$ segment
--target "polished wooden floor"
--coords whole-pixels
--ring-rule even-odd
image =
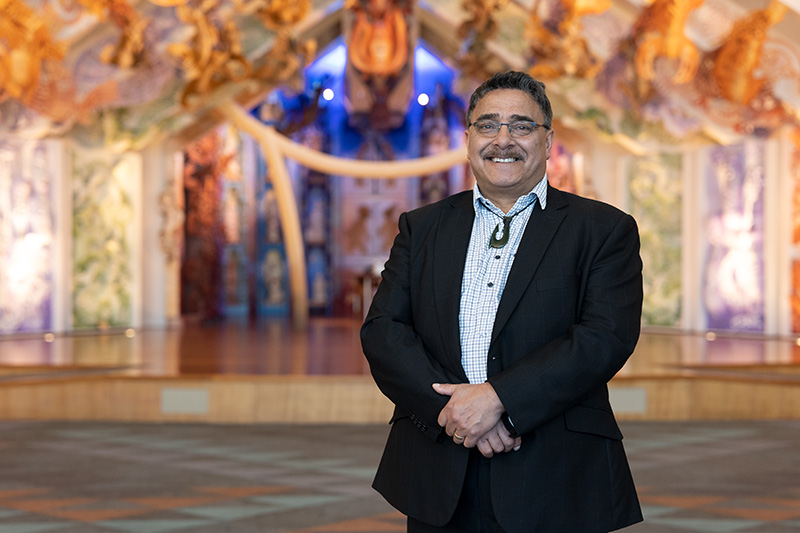
[[[189,321],[176,328],[108,331],[77,334],[0,337],[0,419],[50,419],[239,422],[382,422],[388,419],[392,407],[373,384],[358,339],[358,319],[315,318],[305,332],[294,331],[286,320],[227,321],[207,326]],[[793,339],[645,331],[633,356],[611,383],[611,400],[619,418],[638,420],[758,419],[800,418],[800,345]]]

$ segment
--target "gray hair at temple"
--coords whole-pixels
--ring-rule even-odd
[[[515,71],[509,71],[504,73],[497,73],[489,79],[484,82],[472,93],[466,117],[467,127],[472,121],[472,114],[474,109],[480,100],[488,93],[497,89],[514,89],[521,90],[531,95],[542,111],[544,119],[544,125],[549,129],[552,125],[552,120],[553,114],[550,102],[545,91],[545,84],[537,80],[526,73]]]

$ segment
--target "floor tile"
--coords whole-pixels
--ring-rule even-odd
[[[278,507],[267,505],[261,505],[259,506],[209,506],[181,508],[180,512],[184,514],[193,515],[224,522],[270,513],[275,511]]]
[[[653,523],[666,525],[688,531],[715,533],[732,533],[739,532],[747,528],[762,524],[762,522],[741,520],[728,520],[706,519],[695,518],[693,519],[668,518],[659,518],[652,520]]]
[[[63,528],[64,524],[60,522],[39,523],[35,522],[28,522],[26,523],[4,523],[0,526],[0,530],[3,533],[37,533],[51,531],[55,531]]]
[[[141,520],[119,521],[110,521],[100,522],[100,524],[113,530],[134,533],[163,533],[175,531],[186,530],[190,531],[194,528],[214,523],[213,521],[203,520],[188,520]]]

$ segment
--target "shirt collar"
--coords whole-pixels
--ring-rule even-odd
[[[537,183],[529,193],[519,198],[510,212],[513,212],[515,207],[521,203],[525,205],[531,202],[535,195],[538,200],[543,211],[546,207],[547,201],[547,174]],[[491,201],[483,196],[478,187],[476,180],[473,187],[473,206],[476,212],[482,204],[486,206],[495,206]]]

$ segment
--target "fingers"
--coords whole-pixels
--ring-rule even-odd
[[[503,443],[504,449],[503,451],[507,452],[512,451],[516,451],[520,449],[522,443],[522,439],[520,436],[512,437],[510,433],[503,423],[499,422],[496,427],[499,437]]]
[[[480,426],[474,425],[466,429],[451,419],[446,422],[444,426],[446,434],[454,438],[454,441],[458,444],[462,444],[466,447],[470,448],[475,446],[480,439],[485,435],[485,431],[482,430]],[[442,423],[442,415],[440,414],[439,420],[440,426]],[[456,439],[457,435],[461,439]]]
[[[496,453],[500,453],[507,451],[502,440],[496,432],[492,431],[481,440],[482,447],[478,448],[485,457],[491,457]]]
[[[452,384],[446,384],[434,383],[432,386],[435,391],[439,394],[448,396],[452,396],[456,389],[456,385]]]
[[[477,447],[481,454],[486,458],[490,458],[494,455],[494,451],[490,444],[486,440],[482,440],[478,443]]]
[[[511,442],[507,442],[501,435],[493,430],[478,442],[477,447],[484,457],[490,458],[497,453],[502,453],[511,451],[513,448],[513,438]]]
[[[483,456],[489,458],[498,453],[502,453],[519,450],[521,446],[522,441],[521,437],[511,438],[510,433],[500,421],[496,426],[476,441],[470,441],[466,438],[463,443],[465,447],[477,447]]]
[[[470,448],[475,447],[479,439],[477,439],[462,435],[462,431],[456,430],[451,433],[447,430],[447,434],[452,436],[452,439],[455,444],[465,446],[463,447]]]
[[[441,411],[437,419],[437,423],[442,427],[445,427],[448,435],[453,436],[456,428],[452,426],[452,421],[449,420],[450,416],[446,408]],[[435,383],[431,385],[437,393],[446,396],[452,396],[456,389],[456,386],[452,384],[447,384]],[[448,427],[449,424],[452,427]]]
[[[503,423],[499,422],[494,428],[497,432],[497,437],[500,442],[500,445],[502,445],[503,449],[502,451],[507,452],[517,447],[518,440],[521,445],[521,437],[513,438],[510,433]]]

